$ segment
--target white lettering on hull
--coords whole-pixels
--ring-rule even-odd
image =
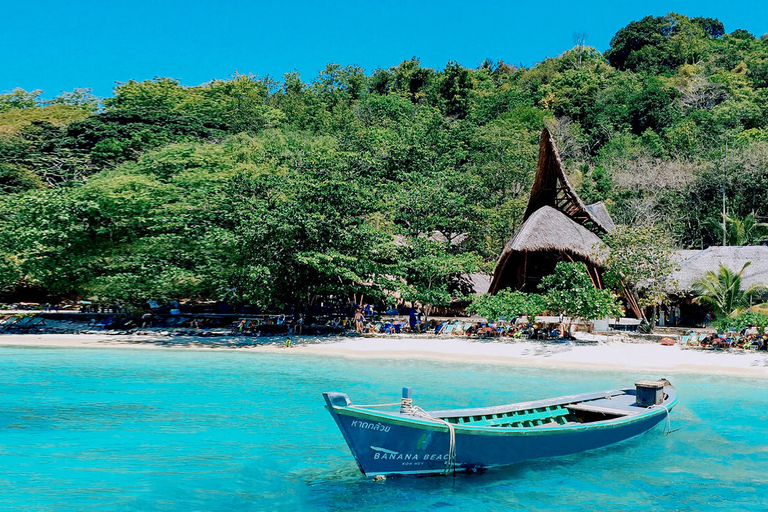
[[[358,420],[353,420],[349,426],[364,429],[385,432],[389,432],[392,426],[382,424],[378,422],[369,422]]]
[[[426,462],[430,461],[443,462],[448,460],[449,456],[448,454],[431,453],[424,454],[414,453],[402,453],[377,447],[370,446],[376,452],[373,456],[373,460],[401,461],[402,466],[415,466],[422,465]]]

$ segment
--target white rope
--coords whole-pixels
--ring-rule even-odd
[[[445,468],[442,474],[444,475],[455,474],[456,464],[456,441],[454,425],[447,421],[441,418],[434,417],[418,406],[413,406],[411,398],[402,398],[400,414],[406,414],[430,419],[441,423],[447,426],[449,434],[449,447],[448,458],[445,462]]]
[[[666,405],[662,404],[654,404],[650,407],[654,408],[655,407],[661,407],[665,410],[666,414],[665,430],[663,434],[668,435],[672,433],[671,426],[670,411]]]
[[[413,405],[412,398],[402,398],[400,403],[376,404],[364,405],[352,404],[356,407],[363,408],[370,408],[387,407],[399,405],[401,414],[427,418],[441,423],[447,426],[449,434],[449,447],[448,458],[445,462],[445,468],[442,474],[447,475],[455,473],[456,459],[456,441],[454,425],[447,421],[441,418],[434,417],[421,408]]]

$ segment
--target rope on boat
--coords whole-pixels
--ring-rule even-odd
[[[442,475],[455,474],[456,466],[456,445],[455,426],[446,420],[432,416],[420,407],[413,405],[412,398],[402,398],[400,413],[404,414],[427,418],[442,423],[447,426],[449,434],[449,447],[448,458],[445,462],[445,468]]]
[[[652,405],[652,407],[661,407],[665,410],[666,414],[666,419],[664,435],[668,435],[681,429],[671,430],[671,426],[670,411],[666,405],[662,404],[658,404],[656,405]]]
[[[432,416],[420,407],[413,405],[412,398],[402,398],[401,402],[384,404],[376,404],[362,405],[354,404],[355,407],[364,408],[369,408],[388,407],[400,405],[400,414],[416,416],[425,418],[442,423],[447,426],[449,434],[449,447],[448,458],[445,463],[445,468],[442,474],[444,475],[455,474],[456,468],[456,443],[455,428],[453,424],[443,419]]]

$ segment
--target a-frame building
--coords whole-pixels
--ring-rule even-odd
[[[581,261],[585,263],[595,286],[602,289],[601,270],[605,246],[599,236],[612,230],[615,226],[604,204],[600,202],[585,206],[569,182],[564,172],[562,162],[553,139],[548,130],[544,129],[540,138],[539,155],[536,175],[522,223],[504,249],[495,268],[489,292],[494,293],[506,288],[530,292],[538,291],[538,286],[544,276],[551,274],[559,261]]]

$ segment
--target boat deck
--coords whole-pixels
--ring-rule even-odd
[[[517,428],[552,427],[601,421],[637,415],[648,409],[636,405],[636,396],[632,393],[611,393],[602,395],[581,396],[576,400],[556,403],[536,402],[511,406],[507,408],[469,409],[458,411],[445,411],[439,416],[452,424],[482,427]]]

